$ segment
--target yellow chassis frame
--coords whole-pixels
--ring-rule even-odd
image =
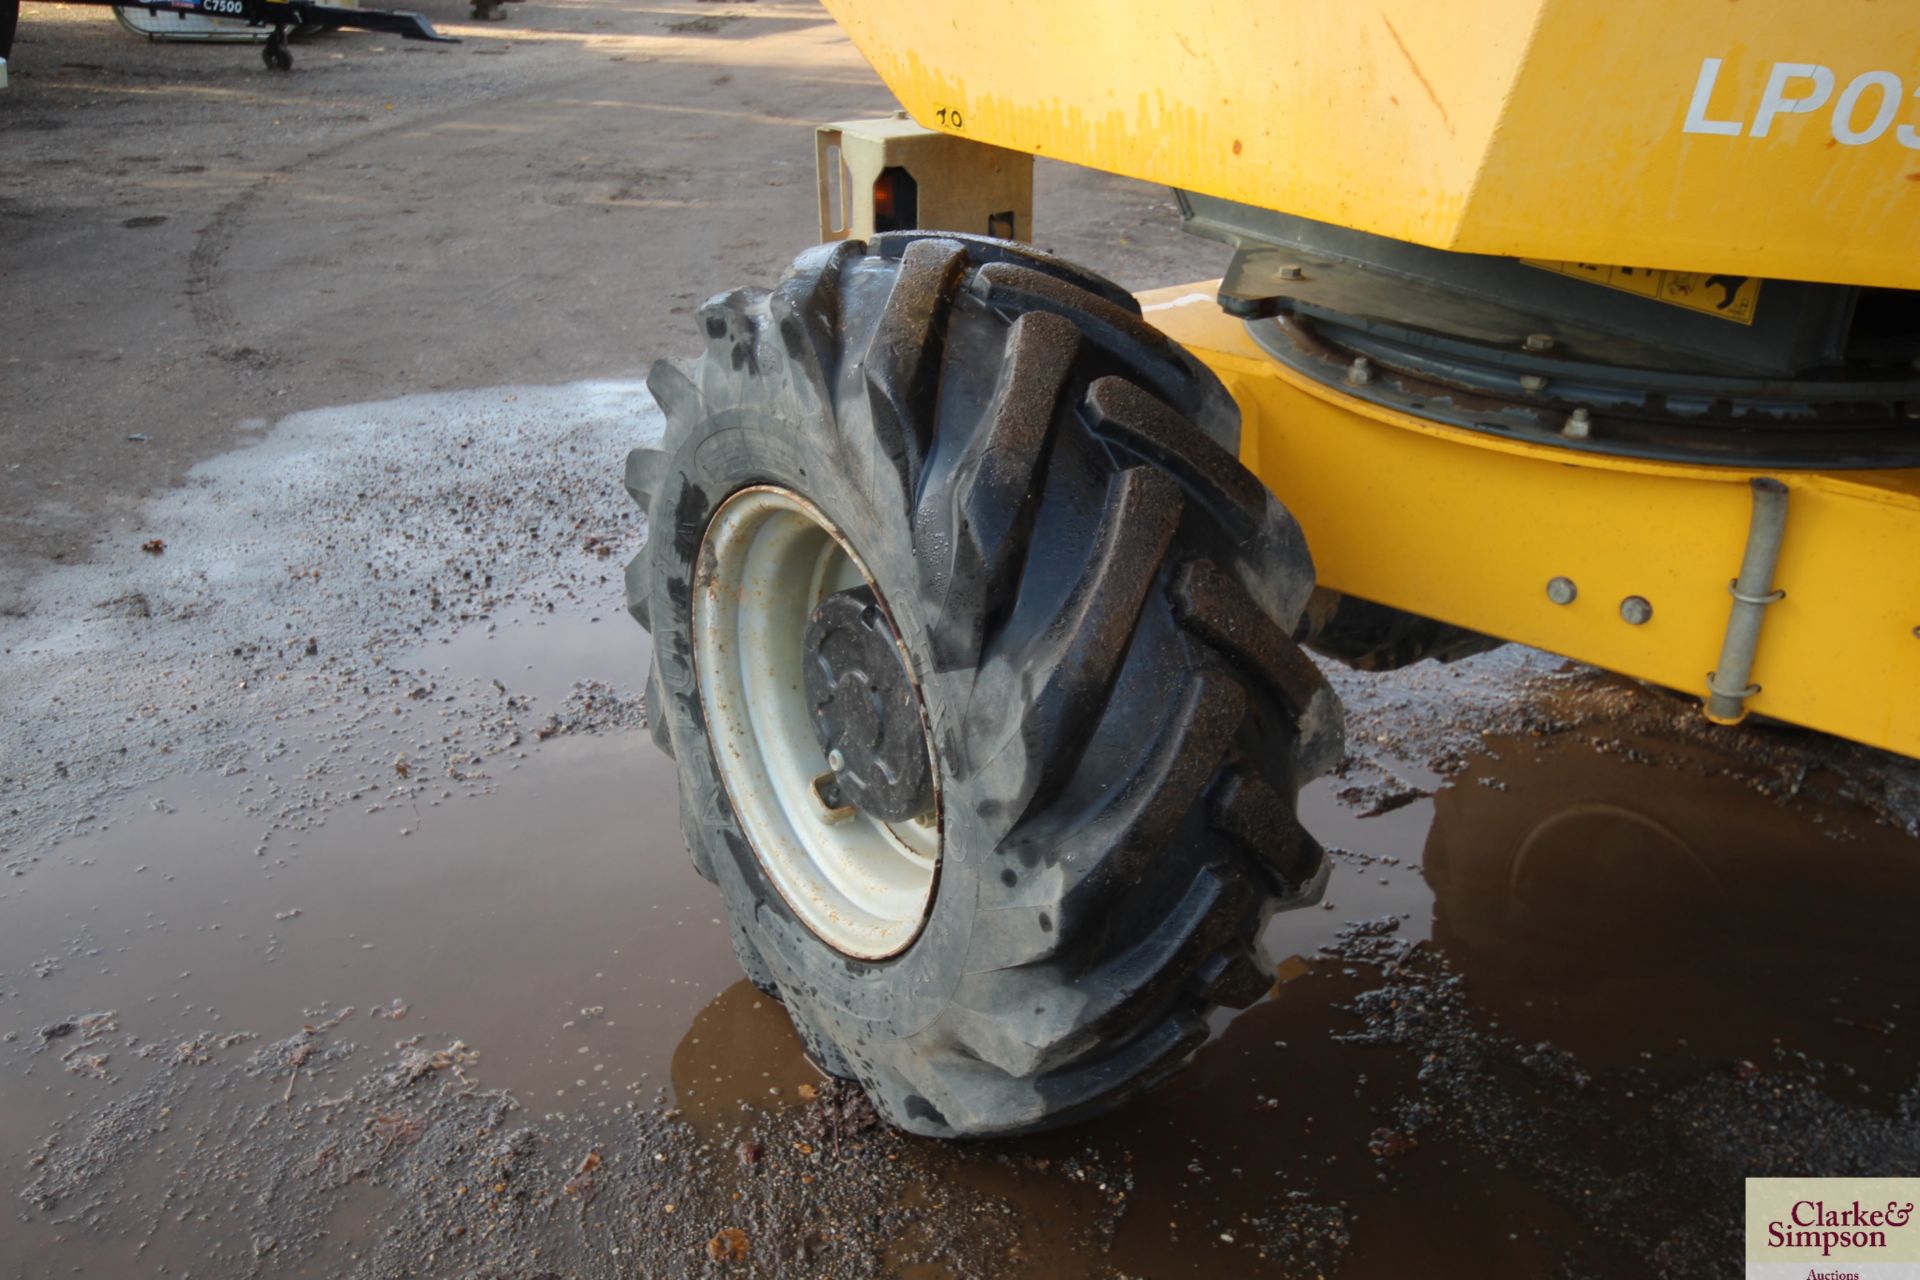
[[[1299,373],[1269,355],[1216,303],[1217,280],[1139,294],[1146,317],[1214,370],[1241,406],[1241,459],[1299,519],[1324,587],[1701,696],[1711,717],[1728,723],[1754,712],[1920,759],[1920,470],[1764,470],[1618,457],[1502,438],[1402,413]],[[980,174],[1009,172],[1030,159],[895,119],[824,126],[844,160],[829,166],[821,144],[822,236],[846,235],[825,214],[837,186],[849,228],[872,226],[870,175],[896,163],[912,170],[935,205],[919,225],[989,232],[988,214],[1016,199]],[[1741,610],[1759,625],[1749,673],[1716,680],[1720,694],[1751,688],[1750,696],[1706,698],[1729,637],[1737,604],[1730,586],[1743,569],[1756,510],[1755,480],[1773,480],[1785,489],[1785,521],[1776,564],[1749,572]],[[848,184],[841,169],[868,176]]]
[[[1241,405],[1241,459],[1293,513],[1304,529],[1321,585],[1704,697],[1734,605],[1728,588],[1742,562],[1752,511],[1750,480],[1764,474],[1788,489],[1786,528],[1773,585],[1785,595],[1764,613],[1746,710],[1920,758],[1920,471],[1749,470],[1601,456],[1505,440],[1386,409],[1296,373],[1266,354],[1214,301],[1218,280],[1139,294],[1147,318],[1213,368]],[[1651,617],[1637,626],[1622,616],[1622,601],[1637,596],[1651,604]],[[1547,590],[1555,577],[1577,586],[1573,601],[1557,605]]]

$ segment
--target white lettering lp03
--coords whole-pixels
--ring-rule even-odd
[[[1700,68],[1686,114],[1684,133],[1769,138],[1779,117],[1824,111],[1831,138],[1845,146],[1862,146],[1886,139],[1920,152],[1920,77],[1911,88],[1897,73],[1887,70],[1867,70],[1854,75],[1843,84],[1833,68],[1815,63],[1773,62],[1757,99],[1732,87],[1720,90],[1722,58],[1705,57]]]

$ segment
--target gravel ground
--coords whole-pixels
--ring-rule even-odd
[[[29,580],[19,615],[0,619],[0,644],[19,692],[0,731],[0,851],[17,873],[54,843],[109,822],[116,798],[184,771],[251,769],[261,780],[248,805],[277,832],[371,793],[423,794],[447,784],[482,786],[488,759],[554,727],[588,724],[581,709],[547,708],[482,680],[444,690],[403,659],[427,639],[470,624],[497,630],[500,615],[539,618],[564,606],[620,614],[618,573],[645,524],[610,478],[608,461],[660,431],[660,415],[639,383],[595,383],[543,388],[492,388],[292,415],[250,446],[199,465],[183,484],[146,505],[133,536]],[[624,724],[634,713],[608,701],[600,716]],[[431,707],[431,717],[397,715],[409,703]]]

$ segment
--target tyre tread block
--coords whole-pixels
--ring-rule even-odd
[[[1096,379],[1088,389],[1085,402],[1095,432],[1138,458],[1160,468],[1177,478],[1193,496],[1225,523],[1234,541],[1244,543],[1255,535],[1266,516],[1267,494],[1262,483],[1197,427],[1155,397],[1125,379],[1113,375]]]
[[[643,628],[651,632],[652,557],[651,548],[644,545],[626,565],[624,573],[624,591],[627,610]]]
[[[936,669],[950,670],[973,662],[979,654],[987,618],[1011,604],[1041,482],[1044,454],[1057,408],[1079,348],[1079,332],[1070,322],[1044,312],[1020,316],[1009,329],[1002,367],[982,425],[960,443],[959,456],[923,494],[916,513],[917,553],[924,591],[938,601],[933,636]]]
[[[784,1004],[784,999],[770,968],[742,924],[729,913],[727,924],[733,949],[744,974],[756,990]]]
[[[863,360],[871,417],[871,428],[908,494],[915,492],[931,443],[949,308],[966,266],[965,248],[949,239],[929,238],[908,246]]]
[[[1109,1053],[1081,1063],[1072,1070],[1041,1077],[1039,1088],[1044,1116],[1050,1125],[1072,1121],[1142,1094],[1176,1065],[1185,1061],[1209,1039],[1205,1020],[1193,1009],[1181,1009]]]
[[[786,1007],[806,1055],[818,1068],[833,1078],[844,1080],[856,1080],[859,1076],[857,1069],[833,1040],[816,1028],[804,1010],[804,1002],[786,1000],[783,995],[782,1002]]]
[[[1134,1080],[1142,1092],[1149,1083],[1156,1083],[1155,1068],[1174,1065],[1188,1057],[1208,1039],[1207,1024],[1193,1009],[1182,1009],[1105,1057],[1088,1061],[1075,1071],[1062,1073],[1047,1081],[1046,1095],[1058,1108],[1080,1108],[1097,1101],[1103,1092],[1112,1091],[1120,1081]]]
[[[1210,801],[1209,824],[1268,866],[1290,895],[1299,893],[1314,880],[1324,861],[1324,851],[1298,821],[1294,807],[1257,776],[1241,767],[1230,771],[1214,791]]]
[[[970,1071],[952,1071],[925,1091],[937,1098],[945,1131],[986,1136],[1067,1124],[1103,1112],[1150,1089],[1197,1050],[1209,1038],[1207,1024],[1197,1011],[1183,1008],[1105,1053],[1066,1070],[1029,1080],[1012,1078],[986,1062],[975,1063]]]
[[[671,759],[675,757],[671,734],[666,698],[661,685],[657,664],[650,663],[648,676],[643,695],[649,733],[658,748]]]
[[[1173,838],[1173,832],[1213,778],[1246,715],[1246,696],[1235,681],[1215,673],[1190,678],[1172,712],[1160,720],[1146,763],[1091,814],[1065,819],[1047,818],[1018,828],[1002,846],[1009,864],[1039,865],[1045,869],[1022,895],[1034,910],[1048,914],[1048,929],[1025,948],[1028,960],[1059,954],[1094,929],[1103,929],[1117,897],[1139,887],[1143,872]]]
[[[955,1001],[985,1016],[972,1025],[987,1031],[966,1047],[1014,1076],[1029,1076],[1056,1070],[1093,1051],[1153,1005],[1169,1000],[1181,987],[1213,981],[1212,960],[1222,948],[1234,949],[1241,926],[1262,905],[1263,893],[1244,876],[1216,866],[1192,877],[1180,897],[1150,932],[1094,967],[1078,973],[1056,962],[967,977],[955,991]]]
[[[845,265],[864,256],[866,247],[860,242],[848,239],[815,247],[798,258],[769,296],[768,305],[788,361],[802,372],[817,401],[824,406],[832,404],[832,374],[842,359],[841,336],[843,310],[840,292]]]
[[[1275,973],[1271,965],[1263,964],[1253,948],[1235,947],[1214,954],[1197,975],[1195,987],[1203,997],[1211,1003],[1228,1008],[1245,1009],[1260,1001],[1274,987]]]
[[[1182,517],[1183,502],[1179,485],[1157,470],[1132,466],[1111,478],[1094,543],[1068,599],[1041,639],[1042,653],[1025,655],[1019,669],[1034,692],[1019,726],[1028,762],[1026,813],[1057,789],[1071,773],[1105,711],[1141,615]]]
[[[1053,957],[1082,944],[1090,933],[1102,931],[1117,899],[1140,886],[1150,863],[1165,849],[1182,818],[1206,790],[1244,720],[1247,704],[1242,688],[1229,677],[1203,672],[1191,678],[1176,700],[1171,713],[1157,719],[1154,743],[1142,768],[1111,791],[1105,803],[1093,812],[1063,817],[1050,814],[1016,829],[1000,848],[1006,864],[1035,868],[1012,892],[1016,900],[1003,912],[983,913],[995,928],[975,941],[973,954],[983,960],[992,946],[1007,967]]]
[[[1018,263],[1001,262],[984,265],[973,274],[972,293],[990,306],[1009,311],[1050,311],[1075,321],[1089,342],[1107,351],[1152,384],[1156,392],[1187,414],[1202,411],[1206,395],[1193,367],[1164,334],[1147,323],[1136,310],[1130,310],[1064,280]]]
[[[698,386],[679,360],[664,358],[654,361],[646,378],[647,388],[669,421],[685,424],[695,422],[702,414]],[[649,506],[658,489],[656,479],[643,470],[635,471],[635,454],[656,453],[664,466],[665,456],[663,451],[636,449],[629,453],[625,484],[631,497],[644,508]]]
[[[1305,718],[1326,684],[1317,667],[1280,627],[1264,613],[1242,586],[1210,561],[1190,562],[1179,571],[1174,590],[1175,612],[1182,625],[1203,640],[1227,653],[1261,680],[1268,690],[1283,700],[1297,722]]]
[[[870,251],[884,258],[899,259],[913,243],[932,237],[951,240],[965,246],[970,264],[1010,263],[1050,276],[1087,292],[1115,306],[1138,315],[1141,309],[1136,298],[1123,287],[1092,271],[1033,246],[977,234],[942,231],[903,230],[876,234],[867,242]]]

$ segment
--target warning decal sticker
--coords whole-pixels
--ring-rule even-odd
[[[1746,325],[1752,325],[1762,281],[1754,277],[1613,266],[1573,262],[1521,259],[1527,265],[1579,279]]]

